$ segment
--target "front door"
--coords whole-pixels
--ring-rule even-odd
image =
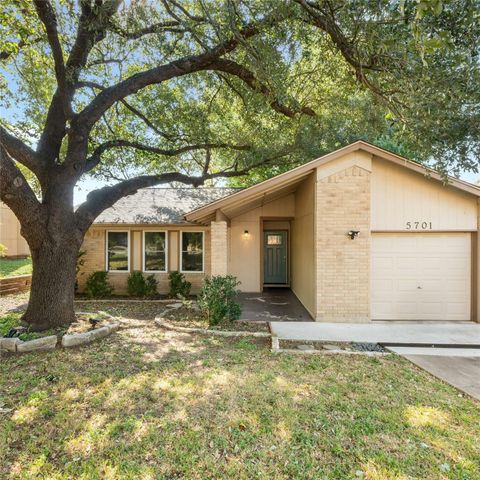
[[[264,231],[264,284],[287,284],[287,231]]]

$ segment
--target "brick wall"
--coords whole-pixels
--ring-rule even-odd
[[[370,172],[355,165],[318,181],[316,190],[317,218],[316,229],[317,281],[317,321],[332,321],[361,322],[370,320]],[[346,235],[349,230],[357,230],[362,233],[353,241]]]
[[[228,248],[227,244],[228,240],[227,231],[227,225],[226,221],[216,221],[211,223],[211,252],[212,256],[211,267],[211,275],[227,275]]]
[[[87,252],[84,258],[85,262],[78,276],[78,280],[79,292],[83,292],[85,287],[86,280],[90,274],[96,271],[104,271],[106,268],[106,230],[116,230],[123,231],[130,230],[130,254],[132,259],[132,252],[136,251],[140,249],[143,256],[143,250],[141,245],[133,245],[134,238],[143,238],[143,233],[140,237],[132,235],[132,231],[141,231],[143,227],[135,226],[127,226],[123,228],[113,228],[94,226],[88,230],[81,248]],[[208,229],[203,229],[205,232],[204,241],[205,243],[204,248],[205,252],[204,259],[204,273],[185,273],[186,279],[192,283],[192,294],[198,293],[202,286],[204,277],[211,273],[210,232]],[[110,272],[108,276],[109,283],[114,287],[114,294],[122,295],[127,293],[127,280],[130,272]],[[158,282],[158,293],[163,294],[168,293],[169,289],[168,273],[173,270],[178,268],[178,261],[173,265],[172,259],[169,259],[168,266],[168,272],[164,273],[156,273],[154,274]],[[167,230],[169,237],[169,251],[180,252],[177,243],[180,237],[178,234],[179,228],[170,228],[158,227],[162,230]],[[196,228],[186,227],[183,231],[198,231],[203,228]],[[175,241],[175,247],[170,243]],[[151,227],[145,230],[152,230]]]

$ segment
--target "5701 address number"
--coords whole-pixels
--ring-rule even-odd
[[[433,226],[431,221],[407,221],[405,225],[406,230],[432,230]]]

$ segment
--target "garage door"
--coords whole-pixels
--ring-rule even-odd
[[[372,234],[372,319],[384,320],[470,320],[471,288],[471,235],[466,233],[434,234],[407,233],[403,234]]]

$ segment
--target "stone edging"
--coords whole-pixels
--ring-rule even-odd
[[[162,316],[157,316],[154,321],[157,325],[168,330],[176,331],[182,333],[199,333],[211,335],[215,335],[227,337],[245,337],[270,338],[270,333],[264,332],[233,331],[229,331],[206,329],[198,327],[184,327],[173,325],[166,320]]]
[[[305,350],[291,349],[284,349],[280,348],[279,343],[279,337],[275,336],[270,337],[272,341],[271,352],[274,353],[301,354],[313,355],[317,354],[324,355],[336,354],[345,355],[351,355],[378,356],[382,356],[391,355],[391,352],[362,351],[349,350],[339,349],[326,350],[314,349]]]
[[[302,354],[311,355],[346,355],[359,355],[376,357],[379,356],[387,356],[393,354],[390,352],[383,352],[361,351],[356,351],[337,349],[339,350],[318,350],[314,349],[310,350],[284,349],[277,349],[271,348],[272,353]]]
[[[97,339],[106,337],[115,331],[119,329],[120,325],[117,321],[90,331],[80,333],[66,334],[61,337],[54,335],[49,336],[27,341],[23,341],[18,338],[0,338],[0,352],[23,353],[37,351],[47,351],[54,350],[57,346],[67,348],[87,344],[92,342]],[[117,320],[114,316],[108,315],[109,320]],[[90,314],[93,312],[75,312],[78,314]]]

